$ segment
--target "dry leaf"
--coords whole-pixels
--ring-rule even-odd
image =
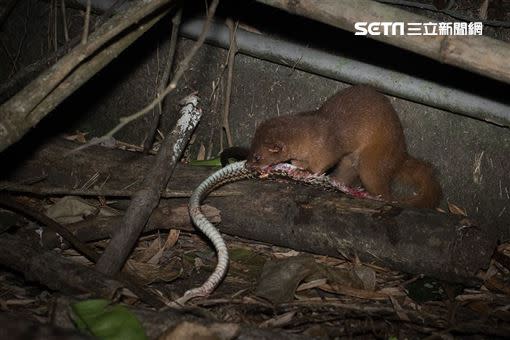
[[[35,302],[37,302],[37,300],[33,299],[9,299],[2,302],[7,306],[24,306],[29,305]]]
[[[175,229],[171,229],[169,232],[167,239],[164,245],[164,247],[165,249],[172,248],[176,243],[179,238],[180,234],[180,230]]]
[[[451,213],[457,215],[467,216],[467,214],[465,210],[452,203],[448,203],[448,208]]]
[[[365,290],[353,288],[336,284],[327,284],[317,287],[326,292],[344,295],[365,299],[376,300],[384,300],[388,299],[388,295],[384,293],[380,292],[373,292]]]
[[[99,211],[97,207],[91,204],[87,201],[79,197],[73,196],[65,196],[60,199],[54,204],[47,207],[45,214],[49,217],[55,220],[60,223],[68,224],[84,220],[86,216],[96,215]]]
[[[395,298],[391,296],[389,296],[390,299],[394,308],[395,312],[399,318],[400,320],[409,322],[410,320],[409,318],[403,309]]]
[[[502,293],[506,295],[510,295],[510,286],[508,283],[494,275],[494,276],[490,277],[486,282],[485,280],[484,286],[491,291],[498,293]]]
[[[318,287],[327,283],[327,279],[323,278],[324,279],[319,279],[304,283],[298,286],[299,287],[295,290],[297,291],[301,291],[311,289]]]
[[[288,312],[263,322],[258,326],[262,327],[282,327],[289,323],[293,318],[296,313],[296,311],[292,311]]]
[[[158,252],[151,257],[147,262],[147,263],[154,264],[158,264],[165,250],[174,246],[178,239],[180,234],[180,230],[171,229],[168,235],[164,245],[160,248]]]
[[[405,291],[402,288],[398,287],[386,287],[379,290],[378,293],[384,294],[389,296],[398,297],[407,297],[407,295]],[[409,302],[413,302],[413,300],[409,299]]]
[[[197,156],[197,160],[205,160],[206,150],[206,149],[203,143],[201,143],[199,149]]]
[[[374,291],[375,290],[376,282],[376,274],[374,270],[373,269],[363,265],[359,264],[355,265],[352,271],[356,276],[362,282],[363,286],[363,288],[370,291]]]
[[[87,137],[88,132],[84,132],[76,131],[74,135],[64,135],[64,139],[71,141],[75,141],[83,144],[87,142],[86,135]]]
[[[138,262],[143,262],[145,263],[149,261],[154,255],[158,253],[161,248],[161,240],[159,236],[158,236],[150,243],[148,247],[142,250],[140,250],[140,253],[134,259]]]
[[[152,264],[157,265],[159,262],[162,256],[165,249],[163,248],[161,248],[156,254],[147,261],[148,264]]]
[[[489,0],[484,0],[481,5],[479,10],[479,14],[481,19],[486,20],[487,18],[487,14],[488,10]]]
[[[287,258],[270,260],[265,263],[262,269],[257,287],[254,293],[256,296],[261,297],[276,304],[288,302],[292,301],[297,287],[302,280],[317,272],[319,267],[314,261],[313,257],[309,256],[299,256]],[[325,278],[323,276],[319,278]]]
[[[483,177],[483,175],[481,171],[482,160],[484,155],[484,151],[483,151],[478,155],[477,155],[474,162],[473,177],[473,181],[474,183],[480,185]]]
[[[283,258],[287,258],[297,256],[301,253],[300,252],[293,250],[291,250],[287,252],[275,252],[274,251],[273,256],[278,259]]]
[[[146,285],[158,281],[165,282],[169,282],[174,280],[180,276],[182,272],[182,267],[175,268],[177,263],[174,261],[164,266],[157,265],[139,262],[132,260],[128,260],[126,264],[124,269],[131,273],[133,273],[143,281],[141,282],[137,282],[141,285]]]

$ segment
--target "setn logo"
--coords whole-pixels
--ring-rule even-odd
[[[356,22],[354,26],[356,30],[355,35],[381,35],[381,31],[385,35],[405,35],[404,22],[370,22],[372,23],[364,22]]]

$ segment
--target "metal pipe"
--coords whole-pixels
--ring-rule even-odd
[[[370,84],[384,92],[405,99],[479,119],[502,126],[510,127],[510,105],[471,93],[449,87],[427,80],[352,59],[317,50],[267,36],[253,33],[238,29],[236,37],[239,52],[257,58],[280,64],[341,81],[356,84]],[[212,24],[207,35],[207,42],[223,48],[228,48],[229,42],[229,32],[226,26],[216,23]],[[181,35],[196,40],[202,29],[203,19],[192,19],[183,23],[181,27]]]
[[[116,3],[116,0],[90,0],[92,10],[93,10],[97,12],[102,13],[107,10],[113,5]],[[88,7],[87,6],[87,0],[74,0],[75,3],[84,8]]]

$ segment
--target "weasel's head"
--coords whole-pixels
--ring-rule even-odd
[[[252,144],[248,158],[248,166],[254,168],[262,168],[266,166],[272,165],[288,161],[290,159],[287,152],[287,148],[286,144],[280,141],[270,141],[258,143],[255,139]]]
[[[291,124],[294,118],[289,116],[282,116],[269,119],[261,123],[257,128],[254,135],[247,160],[247,166],[252,168],[261,169],[268,166],[286,162],[291,160],[292,142],[294,135]]]
[[[261,169],[267,166],[285,162],[290,160],[288,143],[285,141],[284,134],[279,127],[269,123],[269,121],[260,125],[256,131],[251,146],[247,161],[249,167]]]

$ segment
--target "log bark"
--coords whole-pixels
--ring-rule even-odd
[[[368,35],[370,38],[420,54],[444,63],[452,65],[505,82],[510,84],[510,69],[507,64],[510,57],[510,45],[502,41],[483,36],[439,35],[429,35],[425,36],[417,35],[381,35]],[[327,0],[323,1],[305,0],[257,0],[257,1],[286,11],[313,19],[330,25],[350,31],[355,31],[354,24],[358,22],[394,22],[417,23],[429,23],[434,21],[427,17],[422,16],[370,0],[351,1],[347,0]]]
[[[176,229],[193,232],[194,228],[191,223],[187,207],[179,203],[179,207],[168,206],[156,208],[152,213],[142,233],[147,233],[156,230],[165,230]],[[96,241],[109,238],[113,235],[115,228],[122,220],[122,216],[113,216],[111,217],[98,217],[92,218],[79,222],[68,225],[67,228],[82,242]],[[220,222],[220,212],[215,208],[207,205],[202,207],[205,211],[204,213],[212,223],[216,223]],[[57,246],[57,239],[54,244],[45,244],[45,247],[53,246]],[[41,237],[44,238],[45,231]],[[52,233],[52,231],[47,232]]]
[[[234,198],[220,197],[207,200],[222,212],[221,232],[308,252],[336,257],[344,255],[350,257],[357,255],[363,262],[372,262],[408,273],[429,275],[443,280],[477,285],[476,273],[481,269],[487,268],[496,243],[495,237],[486,233],[483,228],[460,216],[441,213],[425,209],[407,209],[393,208],[386,210],[384,204],[355,200],[340,196],[335,192],[326,193],[314,188],[304,188],[277,183],[255,183],[251,182],[246,195]]]
[[[66,329],[38,322],[27,318],[26,314],[3,312],[0,315],[0,323],[3,325],[0,328],[0,338],[4,339],[17,340],[29,339],[38,340],[54,340],[58,339],[77,340],[88,340],[93,339],[89,336],[82,333],[75,329],[70,327]]]
[[[325,192],[319,189],[291,183],[281,183],[260,180],[235,183],[226,188],[245,193],[241,195],[208,198],[205,203],[213,205],[221,210],[221,232],[308,252],[338,257],[357,255],[362,261],[375,263],[405,272],[430,275],[445,280],[470,284],[477,284],[476,272],[487,267],[496,243],[496,236],[465,217],[428,210],[388,208],[384,203],[351,199],[334,192]],[[35,176],[47,175],[44,181],[34,184],[35,188],[48,185],[73,187],[78,183],[84,183],[96,172],[100,173],[99,182],[109,177],[104,189],[118,189],[135,182],[147,172],[153,156],[91,146],[66,160],[60,156],[76,145],[60,141],[39,149],[9,175],[5,174],[4,178],[11,181],[26,182]],[[177,167],[167,189],[172,190],[189,190],[195,187],[213,171],[209,169],[198,169],[181,165]],[[133,184],[133,190],[137,190],[137,184]]]

